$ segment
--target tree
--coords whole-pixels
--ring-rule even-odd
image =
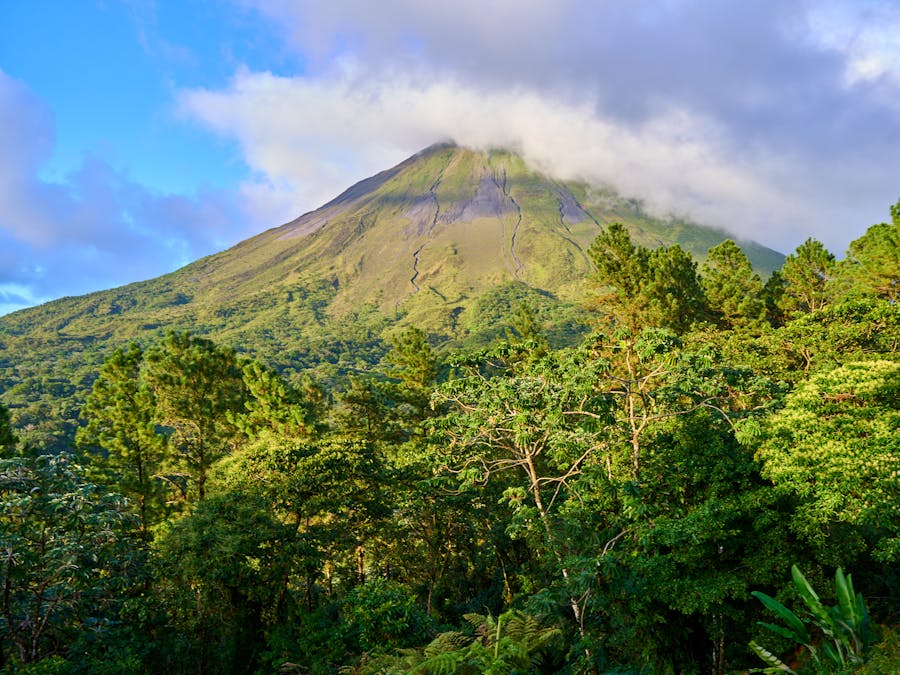
[[[787,396],[784,408],[769,420],[757,451],[763,476],[772,480],[777,488],[797,496],[801,501],[792,525],[806,538],[822,547],[828,545],[839,564],[858,553],[855,537],[837,537],[840,525],[848,526],[870,539],[878,557],[887,562],[900,559],[900,458],[900,364],[893,361],[867,361],[847,364],[815,375]]]
[[[612,301],[616,310],[625,315],[630,307],[632,312],[641,308],[634,306],[646,281],[649,264],[649,251],[645,248],[634,244],[627,229],[620,223],[612,223],[606,227],[591,245],[588,252],[596,267],[595,281],[602,287],[606,287],[609,291],[608,299]]]
[[[841,290],[846,296],[864,295],[873,296],[893,302],[900,300],[900,201],[891,208],[892,224],[884,223],[870,227],[864,235],[851,243],[845,258],[837,267],[838,279],[842,286]]]
[[[534,307],[525,299],[516,308],[510,320],[510,327],[507,331],[507,341],[514,344],[530,342],[535,345],[535,356],[542,356],[548,351],[549,347],[546,337],[542,332]]]
[[[763,283],[753,270],[743,251],[730,239],[708,250],[708,257],[703,267],[702,282],[710,307],[726,328],[738,328],[759,326],[765,317],[765,306],[763,298]]]
[[[268,503],[257,494],[224,492],[209,496],[188,515],[176,521],[154,543],[154,565],[156,569],[155,601],[167,610],[170,625],[175,629],[178,639],[172,647],[163,647],[159,671],[183,670],[190,662],[197,672],[254,672],[259,663],[267,629],[283,615],[282,608],[287,596],[287,583],[293,562],[292,528],[279,520]]]
[[[772,582],[783,568],[790,540],[785,524],[787,509],[760,477],[751,453],[737,445],[728,421],[713,409],[683,407],[681,415],[672,410],[646,427],[641,438],[642,462],[639,480],[616,482],[617,506],[607,518],[624,536],[598,555],[598,578],[594,605],[607,633],[606,648],[621,659],[654,672],[697,670],[724,674],[739,664],[752,614],[745,597],[752,586]],[[660,623],[679,626],[678,631],[659,631]]]
[[[434,623],[427,614],[422,611],[409,588],[401,584],[376,578],[368,580],[352,589],[344,600],[342,607],[343,613],[358,635],[360,648],[367,653],[376,650],[383,653],[389,650],[421,644],[428,636]]]
[[[76,432],[76,442],[80,447],[97,449],[90,459],[95,475],[103,482],[115,485],[120,492],[136,502],[143,532],[164,514],[164,484],[158,476],[166,453],[166,439],[156,433],[155,402],[152,391],[141,378],[141,370],[144,363],[143,351],[134,343],[126,349],[118,349],[106,359],[80,414],[87,424]]]
[[[706,302],[694,261],[679,246],[663,247],[651,251],[632,242],[627,230],[619,222],[606,227],[593,243],[588,252],[596,267],[594,282],[602,290],[597,302],[608,311],[616,324],[634,330],[646,327],[668,328],[680,333],[685,331],[694,323],[705,319],[707,314]]]
[[[305,381],[305,392],[291,385],[275,372],[256,362],[250,362],[243,367],[243,379],[247,395],[242,412],[230,412],[231,419],[238,428],[250,438],[258,438],[265,430],[286,438],[308,439],[316,436],[322,426],[320,404],[323,393],[311,380]]]
[[[237,439],[237,430],[231,419],[243,411],[247,395],[240,363],[232,350],[217,346],[213,342],[184,333],[172,334],[146,354],[145,378],[156,400],[154,421],[167,430],[171,451],[171,466],[165,477],[184,501],[192,494],[200,501],[206,496],[206,483],[209,470],[213,463],[233,450]]]
[[[646,298],[647,314],[643,325],[649,327],[667,328],[679,334],[684,333],[694,325],[707,319],[709,313],[707,303],[697,270],[696,262],[678,245],[656,248],[650,256],[650,275],[643,292]]]
[[[734,629],[747,619],[742,609],[748,583],[766,575],[776,552],[746,564],[754,543],[767,546],[779,539],[778,516],[772,499],[767,499],[751,454],[736,443],[733,428],[739,419],[752,414],[767,398],[766,382],[724,360],[708,344],[697,344],[660,329],[647,329],[636,335],[623,332],[613,338],[595,338],[590,348],[609,364],[607,373],[596,385],[611,399],[610,421],[602,431],[607,444],[600,467],[604,475],[580,486],[579,501],[566,503],[568,523],[578,519],[595,528],[604,532],[594,550],[599,570],[593,590],[596,623],[605,620],[606,648],[628,662],[662,672],[682,669],[713,657],[713,672],[723,673],[735,642]],[[673,635],[658,631],[659,622],[677,623],[683,629]],[[606,509],[598,523],[595,514]]]
[[[424,333],[418,328],[410,327],[394,336],[391,342],[392,348],[384,358],[386,363],[385,376],[397,382],[389,382],[385,388],[386,393],[391,402],[391,414],[396,419],[404,439],[423,436],[422,422],[433,415],[430,403],[432,393],[437,381],[439,365],[438,357],[428,342]]]
[[[776,269],[766,281],[762,290],[762,297],[765,307],[765,314],[766,318],[771,325],[776,327],[784,325],[786,320],[785,303],[785,282],[780,271]]]
[[[830,299],[830,282],[833,278],[835,267],[835,257],[817,240],[809,238],[787,257],[781,269],[781,277],[784,283],[783,307],[789,315],[798,315],[818,310],[825,306]]]
[[[511,479],[503,499],[516,511],[517,529],[528,528],[532,522],[537,526],[539,539],[548,552],[561,582],[579,632],[584,637],[585,607],[589,593],[577,583],[568,543],[556,526],[555,513],[586,464],[597,462],[606,440],[597,431],[609,418],[609,402],[605,394],[597,388],[597,381],[608,365],[601,360],[591,358],[589,350],[552,353],[535,361],[514,360],[515,369],[506,362],[510,346],[501,345],[497,348],[458,362],[463,369],[461,376],[444,384],[436,393],[437,399],[451,406],[451,413],[436,421],[440,439],[449,455],[445,460],[464,486],[479,485],[503,475],[518,475],[522,480]]]
[[[397,440],[401,433],[396,420],[391,411],[391,400],[382,383],[375,375],[350,375],[345,389],[337,395],[337,406],[334,412],[335,424],[344,434],[355,438],[381,442]]]
[[[650,254],[646,248],[634,244],[627,229],[621,223],[612,223],[606,227],[590,246],[588,253],[597,269],[593,281],[600,291],[597,301],[601,308],[605,309],[616,322],[631,328],[640,327],[646,308],[646,299],[641,295],[649,274]]]
[[[0,457],[5,457],[15,446],[18,440],[14,434],[8,410],[0,403]]]
[[[122,600],[125,591],[133,582],[138,572],[136,548],[127,533],[136,525],[123,498],[87,481],[70,454],[0,459],[0,663],[1,667],[11,645],[20,663],[31,663],[51,654],[63,652],[68,643],[88,624],[102,631],[105,621],[115,616],[110,608]]]
[[[304,440],[285,438],[267,432],[249,443],[217,467],[217,485],[229,491],[260,495],[279,517],[293,528],[299,550],[304,552],[296,561],[303,572],[307,604],[311,610],[313,590],[328,561],[332,570],[338,565],[348,565],[352,577],[364,580],[366,572],[365,544],[376,523],[388,513],[383,488],[385,481],[383,457],[374,444],[360,440],[328,438]]]

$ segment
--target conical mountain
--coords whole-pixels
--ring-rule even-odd
[[[80,386],[72,380],[88,382],[97,365],[113,346],[131,340],[149,342],[170,329],[203,333],[284,366],[303,367],[325,361],[347,363],[347,349],[339,356],[335,341],[352,341],[358,358],[366,359],[365,345],[377,342],[379,332],[393,321],[413,323],[434,334],[463,338],[477,328],[479,304],[531,296],[542,302],[570,302],[579,299],[592,265],[585,251],[605,223],[618,220],[629,226],[636,241],[649,246],[678,243],[698,257],[728,236],[724,233],[683,222],[662,222],[643,213],[638,203],[620,198],[613,191],[551,180],[508,151],[478,152],[447,144],[432,146],[392,168],[355,185],[319,209],[162,277],[75,298],[65,298],[0,318],[0,347],[5,353],[0,389],[12,407],[46,394],[34,390],[36,377],[63,396]],[[755,267],[764,272],[780,266],[782,255],[750,243],[744,247]]]
[[[557,183],[528,168],[520,158],[507,152],[480,153],[449,145],[433,146],[391,169],[357,184],[323,207],[188,268],[199,292],[226,299],[275,284],[289,293],[294,285],[304,286],[327,280],[336,290],[329,309],[336,314],[373,302],[386,312],[402,307],[410,314],[449,312],[497,285],[516,281],[567,299],[579,294],[592,265],[584,252],[601,229],[601,223],[619,219],[630,225],[638,241],[650,245],[679,243],[699,257],[727,235],[682,223],[661,223],[643,215],[638,207],[608,192],[590,190],[586,185]],[[768,270],[780,265],[780,255],[752,244],[747,250],[756,266]],[[440,322],[427,321],[437,329]]]
[[[295,286],[306,287],[326,280],[336,290],[329,309],[336,315],[372,303],[388,313],[400,307],[414,316],[459,310],[468,300],[504,283],[517,282],[569,298],[576,294],[591,265],[584,251],[600,230],[599,220],[583,208],[573,191],[529,170],[519,158],[506,152],[480,153],[445,145],[430,148],[397,166],[356,185],[325,206],[189,268],[199,289],[225,298],[278,284],[288,293]],[[440,322],[430,320],[426,322],[438,330]]]

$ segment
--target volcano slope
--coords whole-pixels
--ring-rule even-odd
[[[528,300],[552,340],[564,341],[580,332],[587,318],[578,304],[592,268],[586,250],[606,222],[625,223],[636,242],[646,246],[679,244],[699,259],[728,234],[682,221],[664,221],[647,216],[637,201],[620,198],[613,190],[553,180],[526,165],[520,157],[505,151],[477,152],[445,143],[428,148],[396,166],[360,182],[315,211],[161,277],[79,297],[65,298],[0,317],[0,389],[17,425],[39,435],[68,436],[77,421],[77,411],[106,353],[130,341],[148,345],[169,331],[190,331],[211,337],[291,374],[314,368],[326,381],[377,362],[384,350],[382,337],[398,326],[415,325],[426,331],[434,343],[457,346],[483,344],[502,334],[518,304]],[[781,266],[783,255],[749,242],[741,245],[756,269],[764,274]],[[67,420],[62,426],[47,426],[52,418]]]

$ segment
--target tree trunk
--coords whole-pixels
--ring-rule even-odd
[[[532,453],[526,453],[526,465],[536,506],[547,537],[547,542],[558,562],[564,581],[568,587],[569,572],[564,563],[562,554],[559,548],[549,520],[549,516],[544,506],[540,490],[537,472]],[[577,623],[580,637],[584,639],[584,611],[579,599],[570,594],[569,603]],[[585,649],[586,656],[590,657],[590,651]]]

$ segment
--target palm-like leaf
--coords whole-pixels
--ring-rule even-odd
[[[773,612],[783,621],[787,624],[787,628],[783,628],[772,624],[761,624],[779,634],[794,640],[802,644],[810,644],[811,638],[804,623],[789,609],[781,603],[764,593],[753,590],[752,595],[761,601],[769,610]]]

